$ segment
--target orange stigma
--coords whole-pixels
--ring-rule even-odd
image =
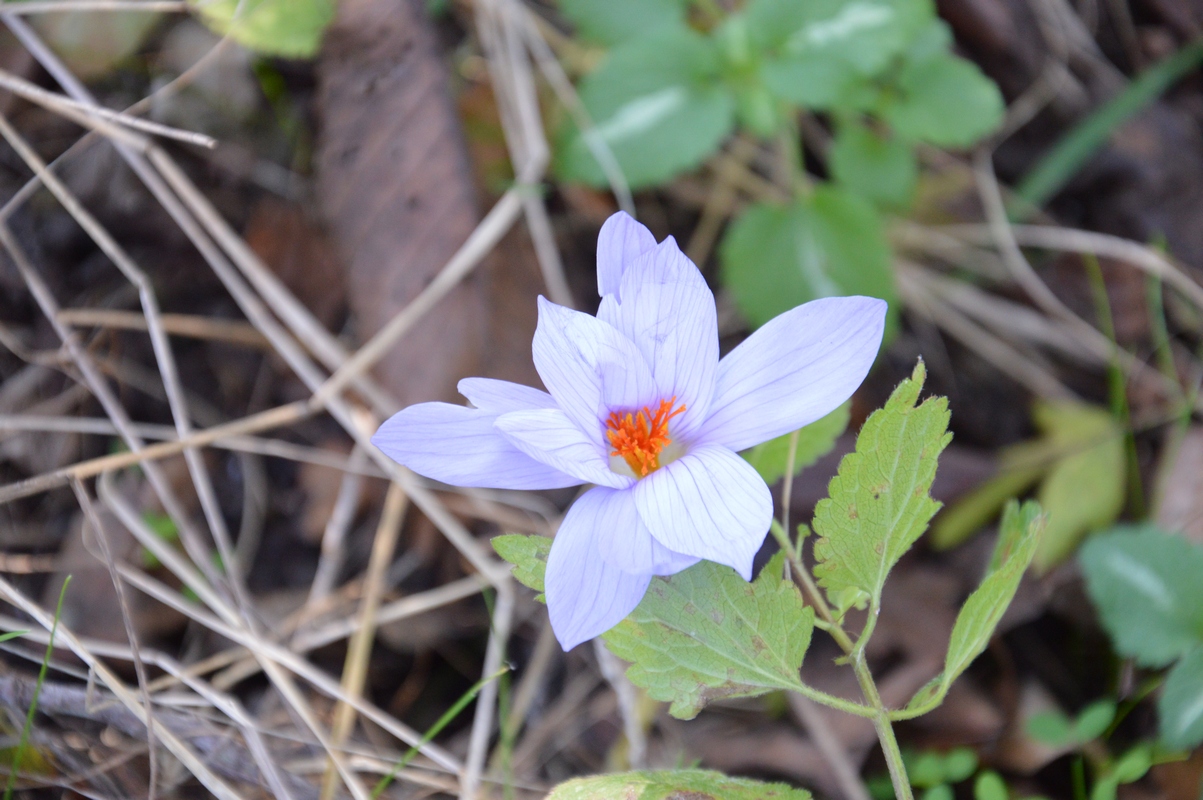
[[[649,405],[636,414],[611,412],[606,422],[608,439],[613,449],[611,456],[621,456],[637,477],[642,478],[660,467],[659,456],[662,451],[671,441],[668,435],[668,421],[687,410],[684,405],[674,408],[676,397],[666,400],[661,400],[655,413]]]

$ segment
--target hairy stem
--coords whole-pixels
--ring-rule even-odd
[[[897,741],[891,724],[889,712],[885,707],[877,690],[862,649],[858,646],[853,662],[854,670],[866,699],[876,712],[873,718],[874,726],[885,757],[897,800],[913,800],[911,786]]]

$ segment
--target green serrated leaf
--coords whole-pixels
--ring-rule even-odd
[[[1158,704],[1161,739],[1169,748],[1185,750],[1193,748],[1203,741],[1203,645],[1190,652],[1170,670]]]
[[[899,384],[883,408],[872,413],[861,429],[854,452],[844,457],[829,487],[830,496],[816,505],[813,527],[818,538],[814,546],[815,576],[841,614],[854,599],[878,601],[889,571],[920,536],[940,505],[928,495],[940,453],[952,438],[947,431],[949,416],[946,398],[931,398],[916,406],[927,372],[920,361],[910,378]]]
[[[805,790],[792,788],[780,783],[769,784],[741,778],[732,778],[715,771],[689,769],[633,772],[578,778],[559,785],[547,796],[546,800],[693,800],[810,800],[811,794]]]
[[[1117,709],[1115,702],[1108,699],[1103,699],[1090,704],[1080,712],[1073,725],[1072,735],[1074,740],[1080,743],[1085,743],[1100,737],[1104,734],[1114,719]]]
[[[970,61],[948,54],[905,64],[898,78],[899,95],[882,109],[883,116],[898,133],[911,140],[928,142],[943,147],[967,147],[1000,125],[1006,107],[998,87]]]
[[[794,475],[814,464],[817,460],[831,451],[839,437],[846,430],[850,416],[850,403],[845,403],[833,412],[799,430],[795,454]],[[792,434],[786,434],[758,445],[741,454],[757,471],[767,484],[774,485],[786,472]]]
[[[592,136],[609,147],[632,189],[658,183],[694,167],[717,149],[734,124],[734,99],[729,89],[718,80],[719,60],[715,43],[685,28],[662,29],[630,41],[612,50],[603,64],[580,83],[580,97],[594,125]],[[572,124],[562,131],[555,166],[563,178],[601,186],[608,180],[590,145],[590,139]]]
[[[958,614],[950,639],[942,680],[945,691],[987,646],[999,621],[1013,598],[1022,577],[1034,557],[1044,524],[1044,518],[1038,505],[1032,501],[1021,505],[1012,501],[1004,512],[999,538],[986,577],[966,601]]]
[[[336,0],[190,0],[190,4],[207,26],[219,34],[227,35],[248,48],[264,54],[295,58],[310,58],[316,54],[325,29],[334,18]]]
[[[623,621],[602,636],[613,653],[632,663],[627,676],[656,700],[671,702],[670,714],[681,719],[692,719],[708,702],[725,697],[755,696],[777,689],[796,689],[799,685],[798,672],[810,641],[814,623],[813,609],[805,605],[795,583],[783,579],[783,554],[778,553],[750,584],[728,567],[704,561],[669,578],[654,578],[641,604]]]
[[[883,206],[905,207],[912,200],[918,176],[918,165],[912,148],[896,137],[881,135],[861,124],[841,124],[838,129],[830,150],[828,164],[834,178],[849,190]]]
[[[826,186],[817,188],[811,197],[783,207],[764,204],[751,205],[733,224],[720,247],[722,278],[745,317],[756,327],[798,305],[820,297],[858,294],[879,297],[895,306],[891,256],[879,216],[868,201],[836,187]]]
[[[1112,531],[1094,536],[1082,549],[1078,560],[1086,578],[1087,589],[1118,652],[1147,667],[1161,667],[1190,652],[1203,642],[1203,549],[1180,537],[1162,532],[1152,525],[1118,526]]]
[[[545,591],[544,579],[547,561],[552,545],[552,539],[543,536],[511,534],[495,537],[491,540],[492,547],[504,560],[514,565],[513,577],[524,585],[541,593]],[[537,599],[543,599],[541,594]]]
[[[574,24],[579,34],[584,38],[604,45],[611,46],[670,27],[681,26],[684,21],[686,3],[682,0],[559,0],[559,8]]]

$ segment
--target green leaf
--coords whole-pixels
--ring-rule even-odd
[[[1139,526],[1118,526],[1112,531],[1095,536],[1082,549],[1078,560],[1085,575],[1087,589],[1118,652],[1147,667],[1161,667],[1192,651],[1203,641],[1203,549],[1180,537],[1161,532],[1151,525]]]
[[[1008,800],[1009,794],[1007,787],[1001,776],[996,771],[988,770],[979,774],[974,785],[974,800]]]
[[[920,797],[920,800],[955,800],[955,796],[951,786],[945,783],[941,783],[925,790]]]
[[[1055,463],[1042,482],[1036,496],[1050,519],[1034,561],[1037,571],[1043,573],[1070,556],[1086,534],[1110,525],[1122,510],[1125,497],[1126,461],[1122,431],[1108,411],[1082,404],[1061,402],[1037,404],[1033,419],[1052,442],[1067,454]]]
[[[881,205],[901,207],[906,206],[912,198],[918,177],[918,167],[912,148],[896,137],[879,135],[862,124],[843,124],[838,127],[829,155],[829,166],[835,179],[849,190]]]
[[[1169,673],[1158,704],[1161,739],[1169,748],[1187,750],[1203,742],[1203,647],[1197,647],[1185,656]],[[1195,573],[1197,582],[1200,573]]]
[[[919,788],[928,788],[945,783],[944,763],[940,754],[933,751],[927,751],[904,759],[907,773],[912,785]]]
[[[928,495],[940,453],[952,438],[947,432],[949,417],[946,398],[931,398],[916,406],[925,378],[925,366],[919,361],[912,375],[896,388],[884,407],[872,413],[861,429],[854,452],[844,457],[829,487],[830,497],[817,503],[813,525],[818,538],[814,546],[816,577],[840,613],[871,599],[876,606],[889,570],[920,536],[940,505]]]
[[[28,634],[30,630],[15,630],[0,634],[0,642],[5,642]]]
[[[308,58],[316,55],[323,33],[335,15],[335,0],[190,0],[191,5],[206,25],[220,35],[229,35],[237,42],[260,53],[291,58]]]
[[[1059,747],[1067,745],[1074,741],[1073,727],[1070,721],[1061,711],[1055,709],[1037,713],[1028,719],[1026,727],[1028,735],[1034,740],[1053,747]]]
[[[805,790],[792,788],[780,783],[768,784],[740,778],[731,778],[715,771],[689,769],[675,770],[632,772],[578,778],[559,785],[547,796],[546,800],[694,800],[810,800],[811,794]]]
[[[1008,464],[1005,455],[1000,461],[999,473],[959,499],[940,514],[933,526],[930,542],[934,550],[947,550],[961,544],[995,518],[1008,500],[1019,497],[1047,471],[1049,465],[1040,463]],[[1032,444],[1026,442],[1012,447],[1021,447]]]
[[[1114,701],[1107,699],[1102,699],[1091,704],[1081,711],[1074,723],[1072,735],[1074,740],[1080,743],[1085,743],[1098,738],[1102,736],[1115,718],[1117,708]]]
[[[951,635],[942,678],[944,692],[987,646],[999,621],[1013,598],[1022,577],[1035,554],[1045,520],[1037,503],[1028,502],[1021,505],[1012,501],[1005,510],[999,536],[986,577],[966,601],[959,612]]]
[[[979,761],[976,754],[972,749],[965,747],[959,747],[949,751],[944,757],[944,768],[945,780],[951,783],[957,783],[970,777],[977,769]]]
[[[864,79],[846,62],[827,57],[817,56],[767,60],[761,68],[761,76],[766,87],[781,99],[809,109],[826,110],[835,107],[856,109],[868,106],[875,96]]]
[[[928,0],[827,0],[823,2],[796,3],[800,8],[793,17],[798,24],[781,44],[782,53],[794,57],[824,57],[844,61],[865,76],[876,75],[888,65],[894,57],[902,53],[916,36],[935,15],[934,5]]]
[[[1012,600],[1021,579],[1036,551],[1045,520],[1037,503],[1030,502],[1020,505],[1013,501],[1006,508],[1000,528],[1000,535],[985,577],[961,608],[951,634],[943,672],[916,693],[908,705],[908,710],[929,709],[943,698],[952,684],[987,646],[999,621]]]
[[[545,536],[512,534],[495,537],[490,541],[494,549],[505,561],[514,564],[513,577],[524,585],[540,593],[545,591],[544,578],[547,560],[553,540]],[[541,594],[537,599],[543,599]]]
[[[641,604],[623,621],[602,636],[613,653],[632,663],[627,675],[634,684],[644,688],[653,699],[671,702],[670,714],[681,719],[692,719],[708,702],[725,697],[755,696],[777,689],[795,689],[800,685],[799,670],[811,638],[814,622],[813,609],[805,605],[795,583],[783,579],[783,554],[776,555],[752,583],[747,583],[728,567],[705,561],[668,578],[654,578]]]
[[[1134,746],[1129,751],[1119,758],[1112,769],[1112,775],[1117,782],[1122,784],[1134,782],[1141,779],[1153,765],[1153,745],[1148,742],[1141,742]],[[1192,743],[1185,746],[1190,747],[1197,743],[1203,736],[1203,729],[1199,729],[1199,738],[1195,738]],[[1199,696],[1200,692],[1196,691],[1195,696]]]
[[[811,197],[783,207],[764,204],[751,205],[731,226],[720,249],[723,280],[745,317],[756,327],[798,305],[820,297],[861,294],[882,298],[895,305],[890,251],[879,216],[868,201],[836,187],[826,186],[817,188]]]
[[[839,436],[846,430],[850,416],[850,403],[846,402],[828,415],[797,431],[794,471],[795,476],[832,450]],[[741,454],[757,471],[767,484],[772,485],[782,478],[786,471],[792,434],[786,434],[758,445]]]
[[[669,27],[683,25],[686,5],[682,0],[559,0],[559,8],[572,22],[583,38],[605,45],[610,46]]]
[[[971,62],[949,54],[905,65],[898,78],[899,97],[882,108],[883,116],[900,135],[913,140],[929,142],[942,147],[967,147],[1000,125],[1005,108],[1003,99],[996,85]]]
[[[633,189],[661,182],[698,165],[717,149],[734,124],[734,100],[730,91],[718,80],[719,58],[714,43],[687,29],[662,29],[613,49],[603,64],[580,83],[580,97],[594,125],[590,135],[608,147]],[[563,178],[601,186],[608,180],[590,145],[592,140],[571,124],[562,131],[555,166]]]

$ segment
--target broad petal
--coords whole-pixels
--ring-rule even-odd
[[[614,490],[597,487],[579,499],[576,504],[587,503],[593,507],[588,510],[594,516],[597,533],[596,543],[600,556],[612,566],[625,572],[635,574],[672,575],[698,562],[698,558],[673,552],[656,540],[639,517],[633,493],[628,490]]]
[[[599,296],[618,295],[624,269],[643,253],[656,247],[656,240],[648,229],[625,212],[619,211],[608,218],[599,232],[597,252],[597,268]]]
[[[772,519],[772,500],[767,486],[754,469],[742,458],[724,447],[708,445],[696,448],[681,458],[652,473],[637,483],[634,492],[638,512],[654,537],[673,551],[731,566],[747,580],[751,579],[752,562],[763,541]]]
[[[479,377],[463,378],[457,386],[459,393],[465,397],[477,408],[497,413],[542,408],[556,408],[555,400],[547,392],[527,386],[506,381]]]
[[[567,415],[557,408],[505,413],[497,417],[494,424],[497,430],[517,448],[532,458],[561,472],[577,477],[581,481],[621,489],[631,486],[635,479],[611,471],[605,450],[589,439]]]
[[[686,411],[674,424],[674,434],[688,437],[704,422],[712,399],[719,360],[719,347],[716,309],[713,295],[701,274],[670,237],[652,252],[644,255],[624,276],[621,303],[611,305],[607,311],[615,327],[637,346],[647,362],[662,396],[674,397],[686,406]]]
[[[496,414],[476,409],[444,403],[422,403],[403,409],[384,423],[372,438],[372,443],[394,460],[423,476],[454,486],[523,490],[560,488],[583,483],[581,479],[553,468],[524,454],[494,428]]]
[[[887,304],[882,300],[866,297],[835,297],[815,300],[784,313],[764,325],[720,361],[710,414],[696,437],[698,442],[718,444],[738,451],[798,429],[830,413],[851,396],[864,379],[877,356],[883,333]]]
[[[643,357],[633,343],[612,326],[589,315],[559,306],[539,297],[539,320],[532,346],[535,367],[559,407],[599,447],[605,447],[604,420],[610,408],[639,408],[657,400],[655,381]]]
[[[624,619],[641,601],[651,580],[651,574],[636,575],[617,569],[599,556],[596,544],[600,529],[598,512],[602,505],[589,498],[605,489],[595,488],[585,494],[569,509],[554,539],[548,558],[545,576],[545,589],[548,609],[553,631],[565,651],[606,631]]]

